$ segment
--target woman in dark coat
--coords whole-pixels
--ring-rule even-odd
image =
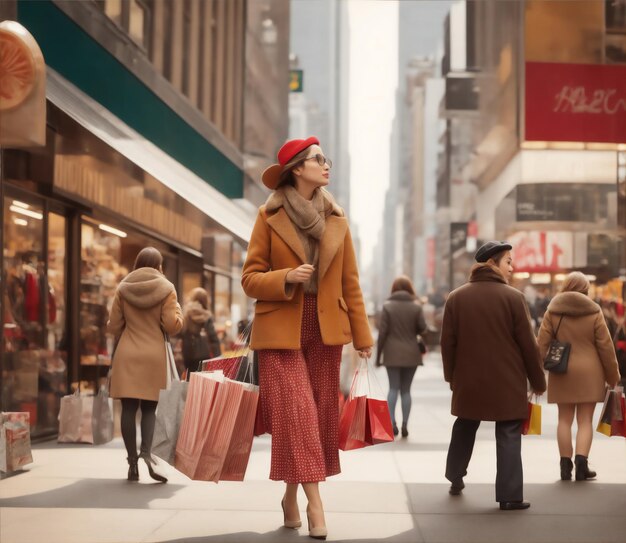
[[[387,370],[389,379],[389,388],[388,401],[393,427],[394,435],[398,435],[395,413],[398,395],[400,391],[403,420],[402,425],[402,437],[408,437],[407,425],[411,407],[411,398],[410,389],[417,367],[423,364],[418,335],[424,333],[427,327],[424,319],[422,307],[417,302],[413,286],[408,276],[400,276],[394,280],[391,291],[391,295],[383,306],[377,345],[377,357],[376,364],[385,366]]]
[[[472,269],[469,282],[451,293],[446,303],[442,331],[441,345],[445,378],[452,390],[452,414],[458,417],[454,425],[447,459],[446,478],[452,482],[450,493],[458,496],[464,487],[463,479],[470,461],[477,429],[483,420],[496,421],[497,461],[496,498],[502,510],[525,509],[531,505],[523,500],[523,476],[521,456],[521,430],[523,421],[527,416],[527,380],[535,393],[540,394],[546,390],[545,377],[527,306],[523,294],[507,284],[513,272],[511,246],[504,242],[488,242],[477,251],[475,258],[478,263]]]
[[[215,329],[212,315],[209,309],[209,300],[207,291],[202,288],[196,288],[191,291],[188,301],[185,305],[185,322],[181,336],[182,340],[182,350],[184,363],[187,370],[187,380],[189,380],[190,373],[198,370],[199,362],[221,355],[221,345]]]

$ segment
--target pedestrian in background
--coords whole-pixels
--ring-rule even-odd
[[[167,364],[164,333],[177,334],[183,326],[183,317],[174,286],[164,277],[162,269],[163,258],[159,251],[152,247],[145,247],[137,255],[133,271],[126,276],[119,285],[115,294],[108,323],[108,332],[114,336],[117,345],[113,359],[110,395],[122,401],[121,429],[129,464],[128,481],[139,480],[136,434],[136,412],[141,407],[141,444],[139,457],[145,461],[151,477],[159,482],[167,482],[166,478],[154,471],[151,451],[155,422],[155,414],[160,390],[167,387]]]
[[[187,380],[189,380],[191,372],[198,371],[200,362],[221,355],[221,345],[215,329],[212,313],[209,309],[209,299],[207,291],[202,288],[195,288],[190,293],[184,312],[184,324],[181,336],[182,342],[182,351],[184,363],[187,373]]]
[[[489,241],[478,249],[468,283],[452,291],[445,305],[441,344],[445,380],[449,383],[452,391],[452,414],[458,417],[453,427],[446,468],[446,477],[451,483],[450,494],[459,495],[464,487],[463,481],[472,454],[476,433],[481,421],[496,421],[497,454],[496,497],[501,510],[526,509],[531,505],[523,500],[523,472],[521,454],[521,430],[528,413],[527,392],[529,379],[532,392],[540,394],[546,390],[545,378],[524,295],[508,284],[513,272],[511,245],[505,242]]]
[[[260,209],[251,237],[242,275],[242,285],[247,295],[257,300],[251,338],[251,348],[259,353],[260,402],[265,424],[272,436],[272,449],[270,479],[285,481],[286,489],[282,502],[285,527],[296,528],[301,525],[297,501],[298,484],[302,485],[308,499],[309,536],[325,540],[327,533],[318,483],[340,472],[338,448],[338,392],[342,345],[352,342],[362,358],[370,357],[373,343],[359,282],[357,263],[347,220],[342,210],[324,188],[329,182],[331,163],[324,155],[317,138],[287,141],[278,152],[278,163],[268,168],[262,175],[263,184],[274,191]]]
[[[417,300],[412,282],[407,276],[400,276],[394,280],[391,290],[391,295],[384,304],[382,311],[377,344],[377,355],[376,364],[385,366],[388,374],[389,382],[388,402],[393,426],[394,435],[399,435],[395,415],[398,393],[401,397],[402,421],[402,437],[408,437],[408,430],[407,426],[411,407],[411,386],[417,367],[423,365],[422,356],[425,346],[417,337],[425,332],[427,328],[421,306]]]
[[[561,480],[571,480],[573,467],[572,426],[575,416],[577,420],[577,430],[574,462],[576,469],[575,477],[577,481],[595,478],[597,473],[589,470],[588,459],[593,437],[592,419],[596,403],[604,401],[606,384],[613,387],[619,382],[620,376],[613,343],[600,306],[588,297],[590,283],[581,272],[572,272],[565,279],[557,296],[550,302],[540,328],[538,339],[542,359],[546,356],[551,340],[556,339],[560,342],[570,343],[571,347],[566,373],[559,374],[550,372],[548,379],[548,403],[556,403],[558,407],[558,419],[557,438],[560,455]]]

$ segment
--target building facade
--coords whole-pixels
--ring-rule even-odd
[[[518,2],[458,2],[454,7],[465,33],[450,32],[448,47],[450,54],[446,77],[446,115],[451,123],[466,122],[465,151],[456,156],[457,168],[453,167],[453,151],[447,159],[449,171],[442,177],[441,190],[450,194],[468,182],[476,191],[458,226],[458,241],[451,230],[448,243],[458,248],[458,257],[447,262],[453,288],[464,281],[471,264],[471,249],[465,242],[474,235],[481,239],[508,239],[514,244],[515,286],[555,290],[567,271],[582,270],[592,281],[595,297],[622,302],[626,268],[626,220],[624,216],[624,169],[626,146],[626,41],[626,3],[618,1],[583,1],[567,4],[541,0]],[[454,127],[450,123],[448,139],[454,140]]]
[[[137,251],[150,244],[164,255],[164,273],[175,284],[181,303],[192,288],[204,287],[209,293],[218,331],[228,349],[239,321],[247,319],[251,307],[240,286],[241,269],[254,218],[258,181],[246,172],[246,157],[252,148],[267,162],[287,133],[286,84],[288,73],[289,2],[264,2],[265,10],[257,13],[257,2],[216,0],[171,2],[164,0],[109,0],[93,2],[27,1],[3,2],[1,18],[19,21],[38,42],[46,63],[45,145],[33,148],[0,143],[2,246],[2,297],[0,301],[5,333],[0,347],[2,411],[30,411],[34,437],[55,434],[60,398],[73,389],[96,390],[111,364],[112,338],[104,331],[116,285],[132,268]],[[256,74],[256,85],[277,97],[275,111],[264,111],[268,100],[261,95],[250,97],[250,72]],[[263,35],[270,47],[262,50],[248,44]],[[257,149],[255,132],[264,134],[264,146]],[[3,121],[2,139],[10,132]]]

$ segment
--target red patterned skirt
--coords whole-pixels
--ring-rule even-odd
[[[339,413],[338,400],[339,374],[342,346],[328,346],[323,344],[317,315],[317,295],[305,295],[301,333],[301,350],[269,349],[259,351],[259,369],[260,401],[265,424],[272,438],[270,479],[296,483],[324,481],[326,477],[340,473],[338,446],[338,425]]]

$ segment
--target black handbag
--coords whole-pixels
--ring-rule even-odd
[[[554,373],[562,374],[567,372],[569,356],[571,348],[571,344],[567,342],[559,342],[557,338],[558,331],[564,316],[562,314],[554,334],[553,338],[550,343],[544,361],[544,369]]]

